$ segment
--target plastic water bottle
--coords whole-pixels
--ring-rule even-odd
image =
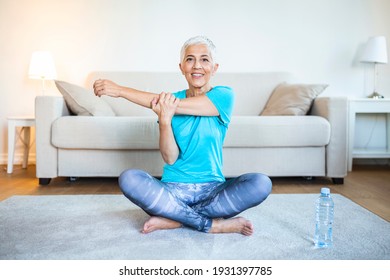
[[[319,197],[316,202],[316,221],[314,241],[316,248],[324,248],[331,247],[333,243],[332,230],[334,215],[334,204],[333,200],[330,195],[330,188],[322,188],[321,193]]]

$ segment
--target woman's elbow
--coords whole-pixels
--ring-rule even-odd
[[[176,162],[177,158],[167,158],[163,160],[165,161],[165,163],[169,165],[172,165]]]
[[[169,165],[173,165],[176,161],[172,160],[166,160],[165,163]]]
[[[173,165],[176,161],[178,157],[177,155],[163,155],[163,159],[165,163],[169,165]]]

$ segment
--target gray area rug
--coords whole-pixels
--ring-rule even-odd
[[[220,260],[226,259],[253,260],[257,259],[274,260],[309,260],[324,259],[345,260],[390,259],[390,223],[373,214],[341,195],[333,195],[335,203],[334,247],[327,249],[316,249],[313,244],[314,220],[314,204],[317,194],[272,194],[264,203],[241,214],[253,222],[255,229],[254,235],[247,237],[237,234],[221,234],[215,235],[202,233],[186,228],[158,231],[145,235],[139,231],[148,216],[141,210],[121,195],[18,196],[14,196],[0,203],[0,259],[21,259],[28,260],[35,259],[76,260],[85,259],[96,260],[100,259],[111,260],[136,259],[141,260],[160,259],[173,260],[177,259]]]

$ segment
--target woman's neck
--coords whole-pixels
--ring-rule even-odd
[[[200,88],[190,87],[189,88],[186,92],[186,97],[194,97],[206,94],[206,93],[212,89],[213,88],[209,85],[205,86]]]

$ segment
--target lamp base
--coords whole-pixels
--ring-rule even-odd
[[[375,92],[373,93],[369,96],[367,97],[369,98],[378,99],[382,99],[385,97],[376,92]]]

